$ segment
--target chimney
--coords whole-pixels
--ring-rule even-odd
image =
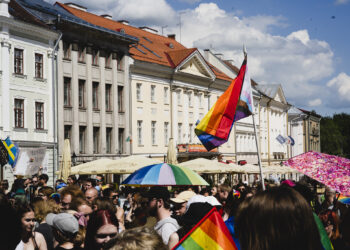
[[[125,20],[119,20],[117,21],[125,25],[129,25],[129,21]]]
[[[10,15],[8,11],[8,5],[10,1],[11,0],[0,0],[0,16],[9,17],[10,17]]]
[[[156,34],[159,32],[157,30],[146,26],[143,26],[138,28],[152,33]]]
[[[175,40],[176,40],[175,37],[176,39],[176,35],[174,34],[168,34],[168,38]]]
[[[67,5],[67,6],[75,8],[79,10],[84,11],[86,12],[87,10],[87,8],[83,6],[79,5],[75,3],[68,3],[64,4]]]
[[[99,16],[106,18],[107,19],[108,19],[112,20],[112,16],[108,14],[103,14]]]

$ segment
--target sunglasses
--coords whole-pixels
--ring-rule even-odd
[[[118,233],[114,233],[110,234],[96,234],[96,237],[100,239],[103,239],[109,236],[110,238],[114,238],[117,234]]]
[[[115,195],[110,198],[112,199],[119,199],[119,196],[117,195]]]
[[[36,219],[34,218],[30,219],[32,218],[26,218],[25,221],[28,222],[36,222]]]

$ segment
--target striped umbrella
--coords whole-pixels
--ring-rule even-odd
[[[350,197],[342,195],[341,193],[338,198],[338,201],[343,203],[346,204],[350,204]]]
[[[168,186],[187,185],[209,185],[203,178],[196,173],[190,169],[186,167],[181,167],[174,165],[165,163],[156,164],[147,166],[139,169],[129,176],[122,184],[151,186],[154,185]]]

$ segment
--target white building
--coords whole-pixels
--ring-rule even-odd
[[[33,23],[21,21],[20,18],[24,18],[23,13],[19,14],[19,10],[17,5],[11,5],[11,15],[8,11],[9,0],[0,0],[0,22],[1,30],[0,34],[1,44],[1,61],[0,68],[1,72],[0,111],[0,138],[5,139],[8,135],[12,141],[18,144],[19,148],[23,150],[30,148],[36,148],[45,147],[47,160],[43,172],[48,174],[52,182],[53,172],[54,131],[53,102],[53,76],[52,71],[54,63],[53,49],[59,34],[39,24],[35,25],[35,20]],[[13,176],[11,168],[7,167],[2,178],[11,180]]]

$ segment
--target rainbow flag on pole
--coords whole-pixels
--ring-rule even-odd
[[[201,121],[198,124],[195,129],[195,132],[199,139],[206,148],[209,151],[221,145],[227,141],[229,137],[234,121],[245,117],[244,114],[246,111],[251,109],[251,102],[250,105],[250,109],[249,108],[249,101],[246,106],[243,105],[241,110],[238,114],[240,115],[235,120],[236,110],[240,99],[242,87],[245,78],[247,62],[246,58],[243,62],[239,72],[237,76],[231,83],[227,90],[221,95],[214,105]],[[244,102],[244,99],[241,100]]]
[[[172,250],[200,250],[204,249],[213,250],[236,250],[237,248],[230,234],[230,233],[221,217],[216,208],[213,208],[185,237],[179,241],[179,243]]]

